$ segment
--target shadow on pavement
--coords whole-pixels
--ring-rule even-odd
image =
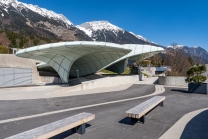
[[[158,78],[153,84],[155,85],[158,84]]]
[[[171,89],[171,91],[174,91],[184,93],[191,93],[187,91],[188,90],[180,89]]]
[[[69,137],[71,135],[76,134],[71,130],[72,129],[68,130],[62,133],[57,135],[50,138],[48,139],[61,139]],[[86,130],[87,130],[87,128],[91,126],[90,124],[86,124]],[[86,132],[87,132],[87,131],[86,131]]]
[[[128,125],[132,125],[132,126],[136,124],[136,123],[140,123],[139,122],[138,120],[132,121],[131,122],[131,118],[127,117],[125,117],[125,118],[119,121],[119,123]]]
[[[197,115],[192,119],[189,121],[184,130],[180,138],[181,139],[207,139],[208,137],[208,110],[207,110],[205,111],[204,111]]]

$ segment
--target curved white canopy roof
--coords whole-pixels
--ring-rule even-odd
[[[55,69],[64,83],[68,83],[69,74],[70,72],[76,76],[76,70],[79,70],[80,76],[84,76],[90,74],[92,74],[98,71],[104,67],[117,60],[127,54],[132,50],[128,49],[125,49],[124,46],[118,44],[101,42],[90,42],[86,41],[80,42],[81,41],[77,41],[75,42],[63,42],[47,44],[28,48],[21,50],[16,53],[16,55],[20,57],[34,59],[42,61],[46,63]]]
[[[165,50],[161,47],[154,46],[150,45],[134,44],[126,44],[122,45],[126,49],[131,49],[132,51],[126,55],[119,59],[115,61],[109,65],[103,68],[107,68],[107,69],[117,73],[122,73],[125,69],[127,65],[128,61],[125,60],[130,59],[132,60],[133,58],[135,61],[139,59],[136,59],[139,57],[143,59],[150,57],[160,52],[164,51]]]
[[[60,77],[64,83],[68,83],[69,78],[69,74],[76,77],[77,73],[76,70],[79,70],[79,76],[83,76],[95,73],[100,70],[110,66],[122,60],[136,56],[145,53],[149,53],[163,51],[163,48],[149,45],[131,44],[120,45],[118,44],[103,42],[79,41],[72,42],[64,42],[54,43],[37,46],[32,47],[21,50],[15,54],[20,57],[34,59],[39,60],[44,62],[56,70]]]

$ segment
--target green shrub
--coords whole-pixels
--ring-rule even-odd
[[[9,51],[7,47],[5,46],[0,45],[0,54],[9,54]]]
[[[200,84],[204,82],[207,78],[206,76],[202,75],[202,73],[206,72],[206,68],[205,64],[201,65],[198,64],[194,66],[187,70],[189,71],[186,72],[187,78],[185,80],[186,82],[191,83],[195,83]]]

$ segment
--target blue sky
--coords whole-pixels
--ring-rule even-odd
[[[18,1],[30,4],[34,4],[47,9],[65,15],[74,25],[78,25],[86,22],[98,20],[106,20],[128,31],[131,31],[135,33],[143,36],[151,41],[155,42],[164,46],[167,46],[174,42],[178,44],[186,45],[190,47],[196,46],[200,46],[208,50],[208,0],[127,0],[63,0],[20,0]]]

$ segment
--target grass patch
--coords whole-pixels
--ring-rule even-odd
[[[126,69],[122,74],[130,74],[131,72],[131,70],[128,66]]]
[[[100,71],[101,72],[108,74],[118,74],[116,73],[105,69]]]
[[[147,74],[142,72],[143,75],[148,77],[148,75]]]
[[[119,74],[105,69],[100,71],[101,72],[108,74]],[[128,66],[125,71],[122,73],[120,74],[130,74],[131,72],[131,70]]]

